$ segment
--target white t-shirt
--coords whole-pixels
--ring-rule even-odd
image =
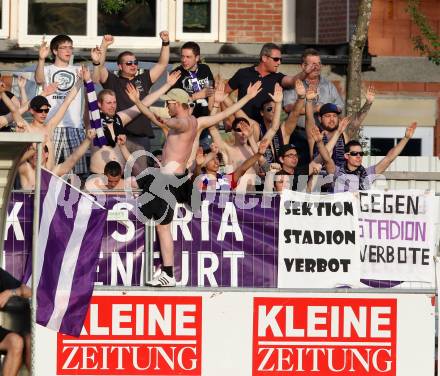
[[[57,92],[47,98],[51,106],[48,118],[49,119],[56,113],[71,89],[75,85],[77,78],[76,71],[80,68],[79,66],[57,67],[52,64],[44,67],[45,83],[49,84],[54,82],[58,82],[58,88]],[[82,110],[83,96],[83,90],[80,90],[66,112],[65,116],[57,127],[83,128]]]

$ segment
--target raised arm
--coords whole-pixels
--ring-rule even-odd
[[[405,135],[399,142],[396,146],[392,148],[382,160],[376,165],[376,169],[375,174],[382,174],[390,165],[400,154],[408,142],[413,136],[417,126],[417,122],[413,122],[405,131]]]
[[[86,138],[82,142],[64,162],[55,166],[52,171],[56,176],[62,176],[68,173],[72,170],[79,159],[86,153],[90,146],[93,140],[96,136],[96,131],[93,129],[88,129],[86,133]]]
[[[268,130],[264,136],[262,140],[267,140],[270,145],[275,135],[278,131],[280,126],[280,121],[282,105],[283,93],[282,87],[278,84],[275,84],[274,94],[269,93],[270,97],[271,97],[275,104],[275,109],[272,122],[272,126]]]
[[[243,107],[243,106],[257,95],[261,90],[261,81],[257,81],[257,82],[249,86],[246,95],[242,97],[239,101],[235,103],[230,107],[221,112],[214,115],[210,116],[201,117],[197,119],[199,128],[202,129],[206,128],[210,126],[218,123],[227,117],[233,114]]]
[[[306,92],[303,82],[298,79],[295,83],[295,88],[297,95],[297,99],[293,105],[293,110],[289,113],[288,117],[282,126],[283,140],[284,144],[288,144],[291,136],[296,128],[299,117],[302,113],[304,109],[305,98]]]
[[[46,41],[45,42],[45,37],[43,37],[42,42],[39,48],[39,57],[35,72],[35,79],[36,83],[41,85],[45,83],[44,68],[45,61],[50,51]]]
[[[268,139],[263,139],[260,143],[258,147],[257,153],[256,153],[240,165],[233,173],[233,180],[237,182],[244,175],[248,169],[255,165],[255,164],[264,154],[267,148],[270,143]]]
[[[350,123],[347,131],[352,134],[356,133],[357,131],[360,127],[367,115],[372,105],[375,98],[375,88],[370,84],[367,90],[366,95],[366,101],[359,111],[355,114]]]
[[[302,71],[297,74],[293,76],[287,76],[283,77],[281,84],[282,88],[293,88],[295,85],[297,80],[301,80],[301,81],[305,79],[308,73],[309,73],[315,68],[312,66],[305,66]]]
[[[335,171],[335,164],[323,142],[322,134],[319,130],[315,125],[311,133],[318,150],[320,158],[325,166],[325,168],[328,174],[333,174]],[[310,171],[311,166],[309,164],[309,175],[311,175],[313,171]],[[318,157],[313,161],[319,163]]]
[[[24,119],[21,114],[20,109],[14,105],[10,98],[6,95],[5,91],[5,87],[3,83],[1,85],[0,83],[0,88],[1,98],[11,113],[11,115],[12,119],[11,119],[7,117],[1,117],[0,124],[1,124],[5,121],[10,120],[8,121],[12,120],[19,124],[19,123],[24,124],[27,126],[28,124]],[[6,124],[2,124],[7,126],[8,122],[7,121]]]
[[[160,97],[173,87],[181,75],[180,71],[174,71],[168,75],[166,83],[157,90],[151,93],[144,98],[138,103],[127,109],[122,111],[119,111],[118,114],[120,117],[124,126],[134,119],[137,115],[138,116],[144,107],[148,107],[155,103]]]
[[[313,158],[313,154],[314,146],[315,142],[313,138],[312,132],[315,126],[314,111],[314,106],[313,102],[317,95],[317,92],[310,89],[306,91],[306,122],[305,127],[310,153],[310,157]]]
[[[19,76],[17,82],[19,88],[20,94],[20,107],[25,105],[28,101],[28,99],[27,94],[25,89],[27,80],[25,77],[21,76]]]
[[[169,34],[168,31],[161,31],[159,35],[162,41],[162,46],[161,48],[158,62],[150,69],[150,77],[152,82],[155,83],[164,72],[165,72],[169,62],[170,50]]]
[[[92,78],[94,83],[105,83],[108,78],[108,71],[106,67],[105,68],[106,55],[108,47],[114,42],[113,35],[104,35],[102,40],[101,45],[96,47],[91,50],[91,55],[93,66],[93,73]]]

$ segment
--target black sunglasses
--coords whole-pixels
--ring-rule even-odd
[[[267,55],[265,55],[273,60],[273,61],[277,62],[279,62],[277,61],[282,62],[282,58],[280,57],[274,57]]]
[[[351,156],[364,156],[364,152],[362,151],[359,152],[355,151],[350,151],[348,154]]]
[[[34,109],[35,112],[40,113],[45,113],[47,114],[50,110],[48,109]]]
[[[129,66],[134,65],[138,65],[138,60],[134,60],[132,61],[128,61],[124,63],[125,65]]]

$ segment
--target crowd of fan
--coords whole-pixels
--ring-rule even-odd
[[[378,164],[368,167],[362,165],[363,149],[358,141],[349,139],[348,134],[355,134],[365,118],[374,100],[374,88],[370,86],[366,92],[366,101],[358,113],[350,117],[342,117],[344,103],[334,85],[321,75],[321,58],[316,50],[308,49],[303,52],[301,70],[295,77],[278,72],[282,61],[281,49],[271,42],[262,47],[258,64],[240,69],[228,80],[213,76],[209,65],[201,63],[200,45],[189,41],[181,46],[181,64],[168,75],[166,83],[157,90],[150,92],[151,87],[167,70],[170,52],[168,32],[161,32],[162,46],[158,62],[140,73],[135,54],[127,50],[117,57],[118,74],[106,69],[107,50],[115,40],[111,35],[105,35],[100,46],[91,50],[91,68],[71,65],[73,53],[73,40],[64,34],[51,39],[50,47],[44,39],[39,49],[39,57],[34,79],[42,88],[41,94],[28,101],[25,88],[26,78],[18,78],[19,100],[1,84],[0,125],[8,130],[13,123],[17,131],[42,133],[44,137],[42,165],[60,177],[72,171],[83,179],[88,190],[111,190],[138,187],[152,182],[145,182],[145,172],[161,165],[162,150],[151,150],[150,140],[154,137],[153,126],[159,127],[170,146],[167,153],[183,158],[191,180],[199,190],[278,191],[285,189],[327,192],[368,189],[375,177],[383,172],[400,153],[414,133],[416,123],[410,126],[401,140]],[[32,146],[24,155],[19,166],[19,176],[22,189],[33,189],[35,182],[36,149]],[[191,137],[178,137],[181,131],[173,120],[190,115],[197,121],[188,122],[194,133]],[[159,99],[165,100],[166,108],[151,107]],[[132,176],[123,177],[127,160]],[[50,53],[55,61],[51,65],[44,65]],[[28,111],[33,119],[28,122],[22,117]],[[103,88],[97,95],[94,84],[101,84]]]

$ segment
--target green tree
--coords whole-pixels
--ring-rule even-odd
[[[420,0],[407,0],[407,9],[406,9],[415,25],[417,26],[421,34],[417,36],[411,37],[414,44],[414,48],[419,51],[421,55],[426,56],[436,65],[440,65],[440,42],[439,35],[435,32],[424,14],[420,11]]]

